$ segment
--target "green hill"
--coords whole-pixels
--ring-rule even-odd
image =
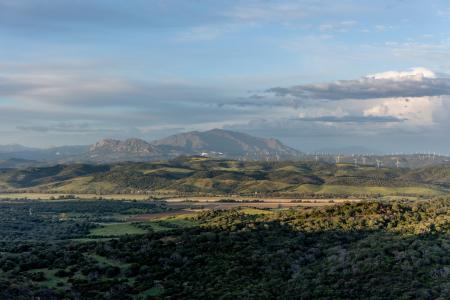
[[[333,164],[321,162],[248,162],[205,158],[201,157],[181,157],[170,161],[142,163],[133,162],[103,165],[74,164],[70,165],[59,165],[48,167],[36,167],[25,169],[10,169],[0,170],[0,191],[5,192],[47,192],[70,193],[154,193],[221,195],[230,194],[272,196],[302,196],[319,197],[393,195],[404,196],[425,196],[445,194],[450,186],[450,166],[438,166],[421,169],[376,168],[367,166],[357,167],[350,164]]]

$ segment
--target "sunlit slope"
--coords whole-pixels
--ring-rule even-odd
[[[166,162],[142,163],[126,163],[103,165],[95,165],[79,164],[4,170],[0,170],[0,189],[4,192],[47,192],[70,193],[146,193],[155,192],[181,194],[204,194],[227,195],[232,194],[270,196],[361,196],[388,195],[429,196],[445,194],[450,186],[450,166],[440,166],[417,170],[390,168],[377,168],[369,166],[354,166],[350,164],[333,164],[310,162],[251,162],[211,159],[199,157],[186,157]]]

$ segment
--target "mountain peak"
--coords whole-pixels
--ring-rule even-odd
[[[206,131],[195,131],[178,134],[150,143],[138,138],[131,138],[123,140],[109,138],[103,139],[90,146],[69,146],[31,151],[17,151],[10,153],[2,153],[0,148],[0,159],[17,158],[40,161],[65,163],[70,162],[91,162],[102,163],[132,161],[150,161],[172,159],[178,156],[202,155],[212,157],[246,160],[293,160],[298,159],[302,156],[301,152],[286,146],[276,139],[255,137],[248,134],[222,129],[213,129]]]
[[[141,139],[131,138],[123,141],[114,139],[104,139],[98,142],[90,147],[89,152],[102,152],[123,153],[129,153],[145,155],[154,152],[153,146]]]
[[[276,139],[267,139],[253,136],[243,133],[228,130],[218,129],[214,129],[203,132],[195,131],[175,135],[159,140],[153,142],[152,145],[159,146],[170,147],[191,155],[200,154],[219,154],[229,158],[248,159],[293,159],[298,158],[301,154],[300,152],[284,145]]]

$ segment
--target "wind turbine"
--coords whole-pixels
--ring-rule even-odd
[[[381,161],[377,159],[376,160],[377,168],[380,168],[381,164],[382,166],[382,161]]]
[[[336,157],[336,162],[337,164],[340,163],[340,155],[339,153]]]

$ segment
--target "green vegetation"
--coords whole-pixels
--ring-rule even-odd
[[[118,236],[132,234],[143,234],[148,232],[144,230],[129,223],[120,223],[116,224],[114,223],[112,224],[102,224],[102,226],[94,229],[90,231],[90,236],[107,236],[105,237]]]
[[[147,220],[118,222],[134,216],[129,212],[159,212],[167,208],[164,203],[121,201],[34,201],[0,202],[0,231],[2,238],[0,245],[0,299],[116,299],[383,299],[449,299],[450,293],[450,198],[435,198],[431,200],[372,201],[318,208],[302,208],[279,210],[244,208],[204,211],[195,215],[181,215]]]
[[[170,230],[184,228],[191,228],[199,224],[190,217],[181,215],[180,216],[164,218],[139,224],[138,227],[145,229],[155,232],[165,231]]]
[[[122,194],[133,194],[141,198],[170,196],[205,195],[235,195],[248,196],[257,194],[261,197],[307,197],[316,198],[339,197],[353,197],[366,198],[386,196],[405,196],[428,197],[448,194],[450,189],[450,166],[437,166],[419,169],[376,168],[369,166],[356,167],[350,164],[332,164],[321,162],[248,162],[200,158],[180,158],[166,162],[132,163],[122,163],[98,166],[84,165],[61,165],[35,168],[0,170],[0,190],[9,193],[25,193],[83,194],[102,195],[115,193],[117,198]]]

